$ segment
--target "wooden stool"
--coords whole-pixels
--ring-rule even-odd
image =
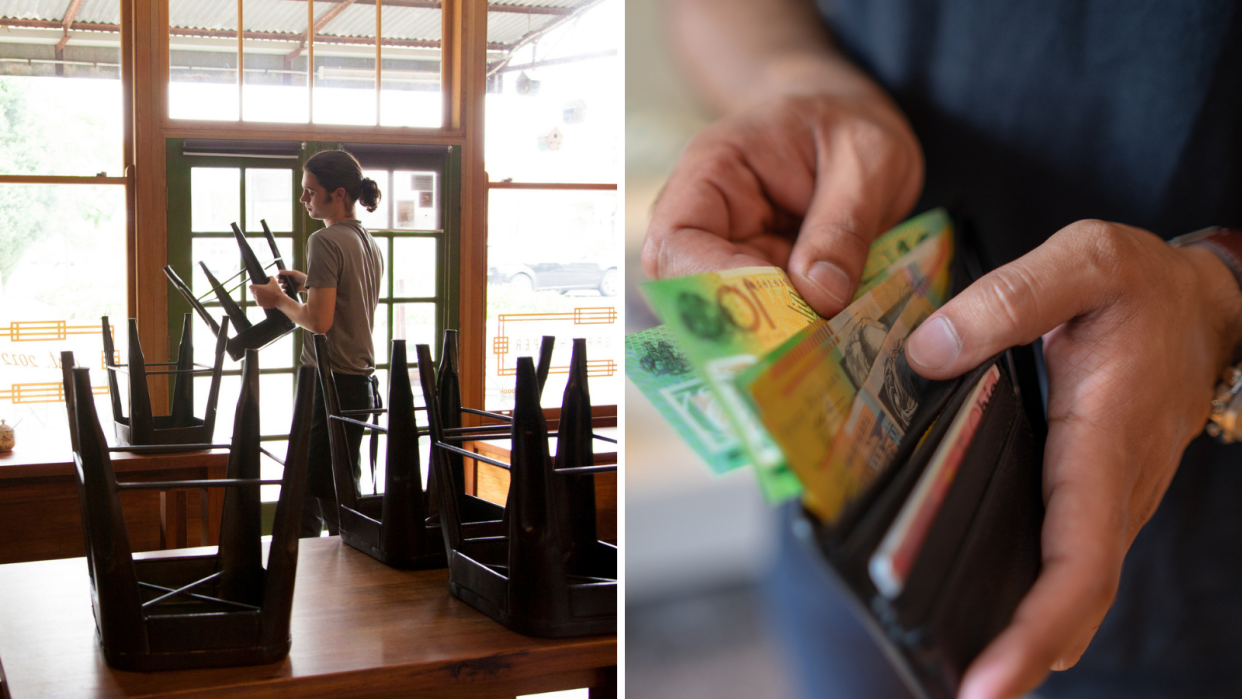
[[[511,420],[512,462],[508,465],[465,451],[451,442],[479,438],[467,428],[450,429],[443,427],[450,410],[439,403],[439,391],[431,369],[430,351],[426,345],[417,345],[419,374],[428,406],[432,445],[432,465],[441,481],[453,478],[450,458],[466,456],[509,469],[511,479],[505,515],[507,530],[503,537],[471,537],[461,526],[460,512],[451,498],[441,498],[441,520],[449,562],[449,581],[452,594],[509,628],[531,636],[558,637],[616,633],[617,548],[597,540],[593,474],[617,470],[615,465],[594,466],[585,341],[576,339],[569,378],[563,399],[555,464],[549,457],[547,428],[539,400],[542,382],[530,356],[518,359],[515,409]],[[460,408],[456,412],[482,413]]]
[[[260,445],[259,440],[259,370],[256,351],[248,350],[243,364],[243,384],[236,412],[227,478],[220,480],[117,483],[109,454],[113,450],[177,449],[169,446],[109,448],[99,425],[87,368],[65,368],[66,400],[77,472],[98,637],[109,667],[140,672],[269,663],[285,658],[291,645],[289,626],[298,553],[298,527],[305,483],[314,385],[313,368],[301,368],[283,479],[266,481],[259,478]],[[206,555],[133,559],[118,493],[130,489],[172,489],[191,487],[226,487],[218,552]],[[260,485],[281,484],[266,570],[262,564]]]

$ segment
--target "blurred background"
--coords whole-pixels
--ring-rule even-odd
[[[638,698],[721,699],[762,696],[777,699],[793,695],[782,652],[765,625],[761,587],[776,550],[776,511],[764,503],[750,468],[715,477],[629,381],[625,386],[626,470],[625,484],[626,530],[626,696]],[[653,203],[684,145],[711,120],[677,70],[669,47],[662,0],[626,0],[626,107],[625,270],[626,335],[657,325],[638,288],[646,281],[640,262],[641,246]]]

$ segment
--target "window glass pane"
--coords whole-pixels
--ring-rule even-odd
[[[107,316],[115,329],[116,348],[124,358],[127,348],[124,187],[118,186],[53,185],[5,185],[0,185],[0,221],[23,221],[21,226],[0,225],[0,417],[16,427],[16,449],[41,450],[47,444],[63,445],[67,457],[68,431],[59,363],[61,351],[73,351],[76,365],[90,368],[91,383],[96,389],[96,405],[106,434],[111,440],[111,411],[103,362],[101,316]]]
[[[382,58],[380,120],[382,125],[390,126],[441,127],[443,119],[443,96],[441,92],[441,67],[442,11],[437,7],[406,7],[382,5]]]
[[[239,168],[215,168],[193,167],[191,171],[191,227],[193,232],[230,232],[230,223],[239,222],[240,207],[240,182],[241,172]]]
[[[203,2],[199,0],[169,0],[170,52],[169,116],[173,118],[204,120],[238,120],[239,99],[237,77],[237,32],[238,28],[237,5],[231,2]]]
[[[193,325],[194,361],[199,364],[213,368],[215,360],[214,353],[217,338],[208,325],[195,313],[191,313]],[[240,369],[240,363],[233,362],[225,350],[222,371]],[[219,306],[206,306],[210,314],[218,320],[225,315]],[[177,319],[173,330],[179,332],[181,321]],[[234,329],[230,328],[230,334],[235,333]],[[168,360],[175,359],[171,355]],[[198,389],[198,383],[196,383],[196,392]],[[201,418],[201,412],[197,415]]]
[[[389,188],[390,188],[388,172],[383,170],[364,170],[364,177],[370,178],[376,181],[380,189],[381,197],[375,212],[369,212],[359,204],[356,208],[356,214],[362,225],[370,231],[382,230],[389,228],[389,212],[391,205]]]
[[[73,30],[64,35],[62,22],[69,3],[22,3],[16,14],[0,12],[23,19],[23,25],[0,32],[0,146],[0,174],[91,176],[104,172],[110,176],[122,176],[122,94],[119,76],[119,3],[115,0],[103,0],[83,5],[73,18]],[[56,45],[64,36],[68,36],[61,55],[57,56]]]
[[[375,239],[381,253],[382,259],[382,271],[380,280],[379,293],[380,298],[390,298],[388,277],[391,265],[389,264],[388,253],[389,239],[386,237],[377,237]]]
[[[264,219],[274,233],[291,232],[293,224],[293,171],[289,169],[270,169],[248,168],[246,172],[246,231],[262,232],[260,219]],[[282,251],[291,258],[292,248],[286,249],[281,241]]]
[[[590,191],[491,190],[489,198],[489,269],[485,406],[489,409],[511,409],[517,356],[537,356],[541,336],[552,334],[557,340],[551,371],[544,393],[544,407],[559,407],[569,364],[573,338],[586,338],[591,398],[596,405],[617,405],[622,388],[620,374],[623,347],[619,320],[621,251],[616,192]]]
[[[109,176],[122,176],[122,94],[119,76],[119,0],[101,0],[84,4],[77,11],[61,55],[57,55],[56,44],[65,36],[62,23],[70,3],[20,3],[14,9],[0,3],[0,14],[23,19],[21,27],[8,27],[0,33],[0,130],[0,174],[91,176],[104,171]]]
[[[375,4],[349,4],[315,0],[316,34],[314,50],[313,122],[329,124],[376,125],[375,44]]]
[[[392,229],[397,230],[440,230],[438,183],[438,173],[432,172],[410,171],[396,170],[392,176],[392,193],[393,216]]]
[[[488,66],[494,66],[486,98],[485,158],[491,181],[510,179],[519,182],[619,182],[622,170],[621,141],[624,98],[621,58],[617,55],[625,19],[623,0],[605,0],[550,30],[547,34],[517,50],[489,50]],[[488,45],[511,46],[549,22],[563,18],[552,15],[528,15],[511,12],[512,8],[492,3],[488,15]]]
[[[245,32],[243,39],[243,118],[248,121],[306,123],[309,119],[309,92],[307,85],[306,29],[308,24],[306,3],[264,0],[243,0],[243,25]]]
[[[407,339],[407,347],[419,344],[433,344],[435,339],[435,303],[399,303],[394,305],[393,324],[393,339]]]
[[[240,255],[235,240],[223,238],[199,238],[192,241],[192,259],[194,264],[192,272],[191,288],[195,295],[201,298],[205,295],[204,303],[216,303],[217,299],[210,286],[201,268],[204,264],[215,278],[227,289],[231,289],[239,283],[239,279],[227,280],[241,269]],[[222,309],[213,309],[213,314],[223,315]],[[236,333],[230,331],[230,336]]]
[[[260,353],[261,369],[267,369],[298,367],[299,363],[301,345],[296,343],[297,329],[280,338],[268,346],[262,349]],[[297,353],[293,352],[296,345]]]
[[[388,335],[388,314],[389,304],[381,303],[376,308],[372,335],[375,352],[375,360],[377,364],[387,364],[390,359],[390,346]]]
[[[263,436],[289,434],[292,417],[294,376],[290,374],[268,374],[260,376],[260,405],[262,406],[260,418],[260,431]],[[267,359],[270,351],[264,350],[260,359]]]
[[[241,376],[223,376],[221,380],[217,409],[213,443],[228,443],[232,440],[235,415],[240,394]],[[205,413],[206,403],[210,389],[210,376],[202,376],[195,379],[195,415],[200,417]],[[225,370],[240,369],[240,363],[234,365],[226,358]]]
[[[281,464],[263,454],[260,461],[260,477],[265,480],[275,480],[283,478],[284,470]],[[286,461],[288,448],[288,439],[280,440],[262,441],[262,447],[278,457],[282,461]],[[279,498],[281,486],[277,485],[260,486],[260,502],[276,502]]]
[[[394,242],[394,297],[434,297],[436,292],[437,249],[438,241],[433,238],[397,238]]]

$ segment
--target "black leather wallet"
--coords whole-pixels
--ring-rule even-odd
[[[968,664],[1007,626],[1020,600],[1030,590],[1040,570],[1040,534],[1044,511],[1041,492],[1042,453],[1046,427],[1038,367],[1041,360],[1038,346],[1014,347],[959,379],[930,384],[889,469],[828,528],[804,510],[792,522],[799,539],[823,561],[864,624],[916,698],[953,698]],[[900,593],[892,599],[880,594],[869,573],[869,562],[959,413],[982,376],[994,365],[1001,374],[954,477],[912,563]],[[955,280],[977,279],[979,266],[970,253],[968,233],[960,228]]]

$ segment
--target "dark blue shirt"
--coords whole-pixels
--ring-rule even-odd
[[[1167,238],[1212,225],[1242,226],[1242,3],[1215,0],[1012,0],[821,0],[821,9],[843,49],[890,92],[909,117],[926,153],[927,185],[917,211],[956,201],[963,202],[977,225],[986,260],[994,266],[1017,258],[1075,219],[1098,218],[1138,226]],[[1200,439],[1193,442],[1158,512],[1140,534],[1126,561],[1117,601],[1078,667],[1050,678],[1040,696],[1242,696],[1242,451]]]

